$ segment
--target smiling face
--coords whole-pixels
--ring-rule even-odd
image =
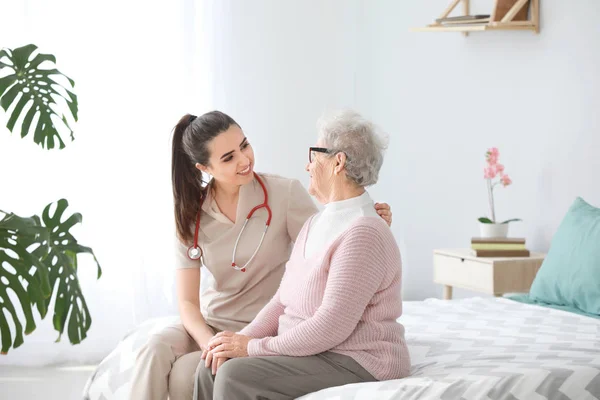
[[[207,146],[210,153],[209,165],[196,164],[197,168],[209,174],[217,181],[222,184],[239,186],[250,182],[254,179],[253,175],[254,163],[254,153],[251,146],[240,127],[236,125],[231,125],[227,130],[221,133],[209,142]]]

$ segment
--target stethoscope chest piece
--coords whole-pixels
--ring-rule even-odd
[[[192,260],[198,260],[201,258],[202,254],[200,247],[192,246],[188,248],[188,257]]]

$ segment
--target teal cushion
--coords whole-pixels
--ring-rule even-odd
[[[554,304],[550,304],[543,302],[537,301],[533,301],[528,294],[522,293],[512,293],[503,296],[505,298],[522,303],[536,305],[538,306],[556,309],[589,317],[599,319],[600,321],[600,315],[596,314],[592,314],[584,312],[579,309],[569,306],[558,305]]]
[[[592,206],[578,197],[568,211],[552,240],[550,249],[532,285],[530,292],[531,300],[562,306],[570,306],[590,314],[600,315],[600,209]]]

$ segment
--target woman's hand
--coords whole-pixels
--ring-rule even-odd
[[[202,352],[201,359],[205,361],[205,368],[211,368],[213,376],[218,370],[228,358],[224,357],[215,357],[209,350],[208,345]]]
[[[233,358],[248,357],[248,343],[252,338],[247,336],[231,332],[226,331],[224,332],[220,332],[211,339],[208,344],[209,352],[212,356],[212,358]]]
[[[225,361],[229,360],[229,358],[221,357],[214,359],[213,360],[212,374],[215,375],[220,367],[222,366]]]
[[[384,219],[388,226],[391,226],[392,222],[392,212],[390,206],[386,203],[375,203],[375,207],[376,211],[381,218]]]

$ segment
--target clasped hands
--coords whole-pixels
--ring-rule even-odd
[[[247,336],[227,331],[216,333],[203,350],[201,358],[205,361],[205,366],[212,369],[212,374],[214,375],[224,362],[231,358],[248,357],[248,343],[252,338]]]

